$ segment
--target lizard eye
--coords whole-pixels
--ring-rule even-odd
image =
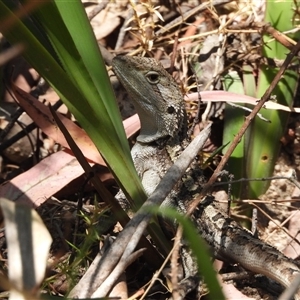
[[[151,71],[146,74],[146,78],[150,84],[155,84],[159,83],[159,75],[158,73],[154,71]]]

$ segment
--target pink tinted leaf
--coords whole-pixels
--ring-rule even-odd
[[[37,207],[47,200],[51,196],[59,191],[77,177],[81,176],[84,172],[82,168],[77,161],[69,149],[64,137],[54,121],[49,108],[30,95],[15,86],[14,91],[20,104],[42,130],[51,137],[61,144],[66,147],[66,151],[60,151],[46,158],[29,170],[0,186],[0,196],[4,196],[19,203],[24,203],[32,207]],[[81,149],[87,158],[104,166],[105,164],[91,140],[83,130],[70,120],[59,114],[60,118],[68,129],[74,139],[81,147]],[[124,121],[128,138],[139,130],[140,124],[138,117],[135,115]],[[104,172],[99,175],[103,181],[113,177]]]
[[[83,174],[84,171],[78,163],[75,157],[63,151],[55,153],[44,159],[36,165],[27,171],[11,180],[11,181],[6,182],[0,186],[0,197],[4,197],[12,201],[25,204],[32,207],[38,207],[51,196],[60,190],[71,181]]]
[[[22,107],[27,113],[41,129],[42,131],[53,139],[58,143],[67,148],[69,147],[64,137],[54,121],[49,108],[35,98],[30,95],[14,85],[13,90],[16,97]],[[97,149],[93,143],[84,130],[79,127],[72,121],[62,115],[58,113],[59,117],[64,124],[79,147],[84,154],[88,159],[101,165],[105,165],[105,164]]]
[[[123,125],[125,129],[127,138],[129,138],[133,136],[140,128],[140,122],[139,118],[137,114],[136,114],[132,116],[123,121]]]
[[[239,103],[243,104],[244,103],[252,105],[256,105],[259,100],[259,99],[245,95],[242,95],[230,92],[222,91],[205,91],[201,92],[202,101],[205,102],[226,102]],[[275,110],[280,110],[299,113],[300,112],[300,108],[290,108],[288,107],[272,101],[268,101],[263,108]],[[197,101],[198,99],[198,93],[192,93],[185,96],[185,100],[190,101]]]

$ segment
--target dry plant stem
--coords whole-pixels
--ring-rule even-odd
[[[179,226],[177,230],[176,235],[174,241],[174,251],[172,252],[171,261],[171,272],[172,292],[172,298],[175,299],[179,299],[180,297],[180,295],[178,289],[178,259],[180,256],[180,247],[183,230],[181,226]]]
[[[189,64],[192,72],[195,77],[196,84],[198,97],[197,108],[197,112],[192,125],[188,131],[188,136],[190,137],[194,131],[194,130],[196,126],[200,121],[201,106],[203,105],[202,98],[200,92],[201,92],[200,89],[199,79],[193,65],[191,64]]]
[[[228,182],[222,182],[214,184],[214,186],[218,186],[231,184],[243,182],[260,181],[269,181],[273,180],[284,179],[288,180],[292,183],[299,189],[300,189],[300,185],[295,176],[295,174],[290,175],[292,176],[274,176],[270,177],[254,178],[242,178]],[[260,199],[259,201],[261,201]]]
[[[289,177],[288,178],[289,181],[292,182],[300,191],[300,185],[297,179],[296,171],[294,170],[293,169],[292,175]]]
[[[222,5],[230,2],[232,0],[212,0],[214,1],[209,1],[205,2],[198,6],[188,11],[177,18],[168,24],[167,24],[162,28],[158,30],[155,34],[157,36],[159,36],[170,30],[175,27],[178,26],[184,22],[190,17],[194,15],[199,12],[201,12],[205,10],[209,7],[213,6]]]
[[[101,181],[97,176],[91,176],[91,180],[94,186],[103,199],[108,205],[112,206],[112,209],[115,214],[118,214],[120,223],[124,226],[127,224],[130,219],[127,215],[123,210],[118,202],[112,196],[107,190],[104,185]],[[71,149],[82,167],[87,175],[93,174],[93,170],[85,158],[81,151],[72,138],[55,111],[53,109],[51,105],[49,107],[52,114],[59,128],[62,132]]]
[[[156,281],[163,270],[168,262],[174,251],[177,246],[178,248],[180,244],[180,240],[178,246],[176,241],[174,241],[174,244],[172,249],[165,259],[163,263],[154,275],[152,276],[151,281],[140,300],[143,300],[147,295],[147,294]]]
[[[257,223],[258,219],[257,212],[258,212],[257,208],[254,208],[252,211],[251,226],[251,231],[254,237],[255,235],[257,238]]]
[[[12,114],[14,115],[10,115],[10,120],[8,124],[6,126],[0,133],[0,141],[1,143],[0,148],[3,152],[3,150],[7,148],[5,148],[1,149],[2,147],[3,141],[15,124],[16,122],[22,129],[23,132],[26,127],[22,123],[18,121],[19,117],[24,113],[24,109],[21,107],[20,107]],[[14,99],[15,99],[13,95],[14,94],[11,94],[13,98]],[[10,92],[8,93],[11,93],[9,89],[6,89]],[[8,114],[9,116],[9,113]],[[25,134],[26,136],[26,133]]]
[[[144,291],[141,289],[140,289],[132,295],[130,295],[132,296],[126,299],[129,300],[133,300],[140,299],[140,300],[143,298],[138,298],[144,294]]]
[[[300,274],[298,274],[294,279],[289,287],[282,293],[278,299],[279,300],[295,299],[294,298],[294,297],[296,293],[299,288],[300,282]]]
[[[189,40],[195,40],[204,37],[209,36],[214,34],[218,34],[220,33],[220,29],[216,29],[208,32],[205,32],[198,34],[192,36],[179,38],[178,41],[181,42]],[[260,31],[258,29],[244,30],[231,30],[224,28],[223,27],[222,31],[224,34],[237,33],[243,33],[241,32],[250,33],[256,33]],[[175,42],[172,40],[168,40],[170,41],[157,43],[156,47],[162,47],[164,46],[173,44]]]
[[[113,196],[110,194],[102,182],[97,176],[92,176],[91,180],[94,186],[97,191],[103,198],[106,203],[111,206],[114,214],[118,216],[118,219],[124,228],[130,219]],[[64,135],[71,149],[81,165],[87,174],[92,174],[93,170],[86,160],[81,151],[76,144],[52,107],[50,106],[51,112],[58,126]],[[151,258],[151,262],[156,264],[160,262],[161,258],[157,252],[146,238],[142,236],[139,246],[144,248],[150,252],[145,257]],[[82,287],[86,285],[80,282],[73,290],[76,291],[76,288],[82,292],[83,292]],[[96,270],[92,270],[91,272],[97,272],[97,267]],[[92,293],[97,287],[93,290],[88,291]]]
[[[263,28],[263,30],[264,30],[276,39],[277,41],[290,50],[292,50],[295,44],[293,44],[294,41],[290,39],[284,34],[276,30],[274,27],[270,26],[270,24],[265,24]]]
[[[287,56],[282,66],[277,73],[269,87],[265,93],[249,115],[245,119],[245,121],[240,130],[234,138],[227,151],[211,177],[208,182],[204,185],[203,189],[200,194],[196,199],[192,201],[188,209],[188,214],[191,214],[201,201],[204,195],[206,195],[211,189],[213,184],[214,184],[234,150],[252,121],[259,111],[263,106],[269,99],[273,90],[278,83],[288,66],[294,57],[300,50],[300,39],[292,50]]]
[[[152,216],[148,209],[154,205],[160,205],[167,196],[173,187],[182,176],[186,169],[197,154],[198,150],[202,148],[210,133],[210,124],[199,134],[183,152],[180,157],[176,160],[175,164],[169,169],[162,180],[158,185],[154,192],[147,200],[141,208],[119,236],[116,242],[112,245],[111,249],[107,253],[107,257],[114,257],[114,262],[116,262],[118,257],[120,257],[120,261],[113,271],[108,272],[109,276],[104,277],[105,280],[103,284],[107,284],[108,282],[113,285],[113,277],[115,273],[119,272],[126,267],[126,263],[127,258],[134,250],[140,238],[144,232]],[[105,296],[109,290],[101,289],[104,293],[98,296]],[[112,253],[116,250],[118,254],[117,256]],[[124,251],[123,253],[122,247]]]
[[[131,255],[127,257],[125,268],[122,267],[124,266],[119,266],[121,269],[115,272],[116,275],[114,279],[113,277],[114,285],[114,286],[105,286],[105,284],[102,285],[96,289],[96,291],[89,297],[94,298],[100,298],[102,294],[102,289],[111,291],[110,290],[116,286],[115,285],[119,280],[119,278],[123,275],[126,268],[128,266],[131,264],[140,257],[143,253],[145,249],[139,249],[131,254]],[[116,266],[116,268],[114,271],[118,268]],[[110,282],[106,283],[109,284],[109,283]],[[120,275],[118,274],[121,273]]]
[[[20,44],[17,44],[13,46],[6,50],[1,52],[0,55],[0,67],[5,64],[9,61],[18,56],[22,54],[22,53],[25,49],[24,45]]]
[[[108,296],[111,300],[118,299],[128,299],[128,295],[127,282],[126,273],[124,272],[120,277],[115,285],[115,286]]]
[[[37,10],[39,6],[43,5],[43,2],[39,1],[32,1],[28,2],[24,5],[19,7],[19,9],[15,11],[14,12],[14,17],[9,17],[3,20],[1,20],[0,27],[0,31],[4,36],[5,34],[5,32],[15,25],[15,18],[17,18],[21,19],[25,16],[30,15],[33,11]]]
[[[215,34],[219,34],[221,30],[224,34],[230,34],[234,33],[238,34],[245,33],[259,33],[261,30],[261,28],[254,29],[240,30],[234,30],[226,28],[225,28],[218,29],[212,30],[208,32],[205,32],[198,34],[186,37],[179,38],[178,41],[181,42],[189,40],[194,40],[211,35]],[[276,38],[274,35],[274,39],[278,40],[279,42],[283,42],[283,38],[280,38],[278,39],[278,35],[276,35]],[[165,44],[165,41],[163,44],[162,42],[155,45],[158,47],[164,46]],[[281,33],[281,35],[285,37],[286,41],[287,39],[288,41],[288,37],[285,34],[285,32]],[[173,40],[169,40],[166,44],[168,44],[169,45],[174,43],[174,41]],[[289,40],[290,42],[290,44],[292,44],[292,40]],[[286,42],[282,43],[285,45],[288,43]]]
[[[94,282],[98,272],[99,266],[102,256],[103,255],[99,252],[88,269],[80,280],[78,284],[72,289],[68,296],[68,298],[75,298],[79,293],[78,289],[79,290],[80,290],[81,295],[86,295],[82,297],[88,297],[91,287],[91,283]]]
[[[249,273],[245,271],[242,271],[238,272],[233,272],[221,274],[219,274],[222,279],[222,281],[229,281],[238,279],[241,280],[239,279],[244,279],[249,278]]]
[[[204,90],[213,90],[216,83],[220,75],[219,74],[223,72],[223,64],[225,63],[220,63],[224,50],[224,46],[227,39],[227,35],[222,33],[221,29],[218,35],[219,46],[218,48],[216,57],[215,62],[215,68],[211,79],[204,88]],[[207,120],[208,118],[209,113],[211,109],[212,104],[213,103],[209,102],[206,107],[204,113],[203,111],[202,120],[203,122]],[[224,23],[225,22],[225,18],[220,18],[220,23]],[[220,27],[221,28],[225,25],[221,24]]]
[[[96,5],[88,15],[88,18],[90,22],[97,14],[98,14],[108,5],[109,1],[101,1],[100,3]]]
[[[277,228],[282,230],[293,240],[297,243],[300,244],[298,240],[293,236],[289,233],[288,229],[287,229],[283,226],[289,221],[292,216],[292,214],[283,222],[280,224],[276,223],[276,221],[268,214],[262,209],[258,206],[253,203],[249,203],[253,206],[263,214],[266,218],[274,223]],[[274,231],[270,233],[264,241],[267,242],[270,237],[275,233],[276,233],[275,229]]]
[[[210,134],[210,124],[198,135],[182,153],[175,163],[167,172],[164,177],[158,185],[154,192],[147,200],[136,214],[130,221],[119,235],[117,239],[106,253],[104,253],[103,257],[99,263],[96,276],[90,283],[89,289],[94,291],[96,287],[102,292],[97,295],[99,297],[105,297],[113,287],[115,279],[119,277],[125,269],[128,263],[128,257],[130,257],[135,249],[147,226],[152,217],[153,216],[149,210],[154,206],[160,205],[167,196],[171,190],[184,174],[186,169],[197,154],[199,150],[203,147]],[[72,291],[69,296],[81,298],[90,296],[90,294],[85,296],[81,295],[81,290],[77,289],[76,291]]]
[[[175,66],[175,59],[177,54],[178,40],[178,33],[179,32],[175,33],[174,40],[175,41],[173,45],[173,49],[171,59],[171,63],[169,71],[170,75],[171,74],[173,73],[175,69],[174,64]]]
[[[37,128],[37,126],[34,122],[24,127],[21,122],[18,122],[19,115],[20,116],[23,112],[23,110],[20,106],[13,115],[10,116],[10,121],[8,125],[0,132],[0,153],[1,153],[6,149],[23,137],[26,136],[35,129]],[[17,122],[20,127],[24,128],[24,129],[13,136],[4,140],[3,140],[10,130],[11,126],[13,126],[13,122]],[[52,106],[54,110],[56,110],[60,107],[62,103],[61,100],[59,100]],[[10,94],[13,98],[14,97],[13,93],[7,87],[7,90]],[[18,92],[16,90],[14,93]]]
[[[242,60],[247,56],[248,56],[251,51],[251,50],[249,50],[245,53],[240,54],[239,58],[235,60],[225,67],[218,73],[214,76],[218,77],[225,73]],[[213,81],[212,79],[207,85],[211,85]],[[253,47],[252,50],[259,47],[257,46],[258,47]],[[261,62],[264,63],[264,61]]]
[[[98,45],[100,49],[102,56],[106,64],[109,66],[111,65],[111,62],[114,56],[113,55],[113,54],[108,51],[107,48],[106,48],[99,42],[98,41]]]
[[[131,7],[127,10],[129,10],[125,20],[124,21],[122,26],[119,32],[118,38],[115,46],[115,50],[116,50],[120,49],[123,44],[126,32],[126,28],[128,27],[128,23],[131,18],[132,18],[134,14],[133,7]]]
[[[258,200],[247,199],[245,200],[240,200],[240,202],[246,203],[251,205],[253,203],[265,204],[269,204],[286,205],[285,203],[296,202],[300,202],[300,199],[298,198],[289,198],[291,199],[278,200],[274,200],[266,201],[258,199]]]

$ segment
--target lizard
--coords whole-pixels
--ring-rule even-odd
[[[113,69],[119,80],[127,91],[138,113],[141,123],[140,133],[131,152],[134,163],[147,195],[151,194],[175,159],[177,154],[188,144],[187,129],[187,119],[184,102],[183,95],[175,80],[155,59],[142,57],[116,56],[112,62]],[[239,264],[247,270],[267,276],[287,288],[296,276],[300,273],[300,269],[297,265],[278,250],[257,238],[250,232],[228,217],[216,203],[211,196],[207,196],[204,201],[200,204],[192,216],[198,231],[212,249],[214,257],[222,260]],[[172,206],[185,214],[188,203],[201,187],[201,182],[197,178],[199,171],[193,164],[188,172],[193,175],[194,184],[191,189],[187,189],[184,181],[189,175],[173,189],[162,205]],[[197,270],[192,264],[197,264],[194,260],[190,259],[188,251],[184,251],[182,261],[187,261],[187,265],[184,269],[186,277],[196,276]],[[300,300],[300,289],[295,296],[295,299]],[[190,286],[186,292],[193,288]],[[196,174],[192,174],[195,168]]]

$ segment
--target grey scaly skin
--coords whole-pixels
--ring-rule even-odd
[[[121,56],[113,59],[113,69],[134,103],[136,109],[141,121],[141,131],[132,150],[132,155],[134,163],[145,190],[148,195],[152,193],[164,175],[166,171],[172,164],[178,154],[187,143],[187,120],[182,93],[174,80],[163,68],[161,64],[150,58]],[[289,286],[296,275],[300,273],[299,267],[293,262],[276,249],[256,238],[249,232],[227,217],[215,204],[211,199],[207,198],[198,208],[193,217],[199,232],[212,248],[214,256],[223,260],[239,264],[249,271],[262,274],[276,281],[285,287]],[[187,174],[162,204],[177,208],[180,212],[185,212],[188,203],[201,187],[201,183],[196,181],[200,174],[196,166],[192,165]],[[182,254],[185,276],[192,278],[196,272],[196,263],[191,257],[188,251],[184,250]],[[294,299],[300,299],[299,290]],[[185,291],[189,291],[192,287],[192,283]]]

